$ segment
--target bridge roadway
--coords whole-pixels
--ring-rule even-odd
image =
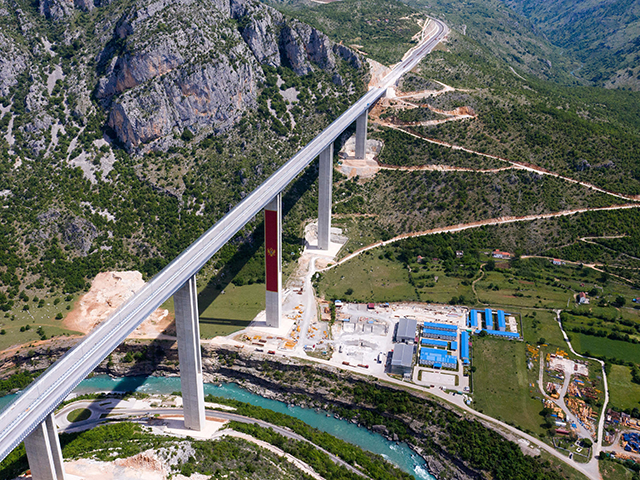
[[[0,414],[0,461],[4,459],[20,442],[50,414],[79,383],[157,308],[178,290],[205,265],[208,260],[247,223],[253,218],[307,166],[362,114],[366,114],[370,106],[385,94],[387,87],[393,86],[402,75],[409,71],[447,35],[448,29],[442,21],[432,19],[433,27],[429,36],[409,53],[382,81],[380,86],[370,90],[328,127],[183,252],[115,312],[54,364]]]

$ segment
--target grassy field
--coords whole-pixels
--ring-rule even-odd
[[[442,265],[440,262],[423,265],[416,263],[410,264],[412,279],[418,293],[421,301],[432,303],[449,303],[453,297],[459,298],[453,303],[475,303],[473,292],[470,279],[460,277],[453,275],[450,276],[446,274]],[[460,297],[464,298],[460,301]]]
[[[476,289],[479,301],[491,304],[525,307],[566,308],[568,299],[573,299],[574,293],[563,288],[548,285],[541,281],[519,278],[510,272],[496,271],[486,272],[481,280],[476,283]]]
[[[474,408],[493,417],[515,425],[525,431],[541,434],[545,432],[541,426],[543,419],[539,414],[542,409],[542,402],[531,397],[526,364],[525,343],[492,338],[473,337],[473,364],[477,369],[473,377],[474,389]]]
[[[627,409],[640,408],[640,385],[631,382],[631,372],[629,367],[620,365],[612,365],[610,374],[608,376],[608,382],[612,405],[621,409]]]
[[[200,330],[201,338],[212,338],[220,335],[225,336],[246,327],[265,306],[265,284],[257,284],[236,286],[230,283],[221,291],[217,289],[215,285],[207,285],[203,287],[199,287],[198,302],[200,314]],[[173,300],[172,298],[161,306],[174,312]]]
[[[464,304],[475,304],[474,296],[470,280],[464,277],[450,276],[446,274],[440,262],[425,264],[412,263],[407,266],[397,260],[384,248],[375,248],[362,254],[347,262],[324,273],[318,287],[320,295],[330,298],[350,299],[356,301],[418,301],[434,303],[449,303],[453,297],[464,297]],[[352,289],[351,295],[345,294]],[[411,280],[409,274],[411,269]]]
[[[622,359],[626,361],[631,361],[636,363],[640,363],[640,344],[633,344],[628,342],[613,340],[607,338],[592,336],[573,332],[569,334],[574,349],[579,353],[584,354],[588,353],[594,355]]]
[[[368,301],[376,302],[408,300],[418,300],[415,290],[408,282],[408,271],[401,263],[384,258],[378,258],[378,252],[376,248],[371,252],[367,252],[340,266],[325,272],[319,285],[319,293],[327,298],[337,298],[363,302]],[[350,288],[352,293],[347,295]]]
[[[625,283],[611,278],[606,278],[600,273],[588,268],[581,268],[571,265],[555,266],[548,259],[535,259],[522,260],[519,267],[485,272],[484,277],[475,284],[479,301],[492,304],[512,305],[521,307],[554,308],[575,308],[575,295],[579,292],[597,292],[589,305],[580,306],[578,310],[614,317],[619,316],[625,319],[640,321],[640,311],[631,307],[631,299],[638,296],[638,292]],[[624,297],[627,303],[626,307],[617,309],[610,305],[618,295]]]
[[[566,349],[566,343],[562,335],[555,313],[543,310],[522,309],[522,318],[525,342],[535,344],[542,339],[551,346]]]
[[[42,327],[44,334],[48,337],[70,334],[77,334],[77,332],[65,329],[61,326],[64,318],[77,299],[73,297],[69,298],[62,295],[56,296],[52,295],[41,299],[37,302],[32,298],[22,304],[30,306],[28,310],[23,310],[23,306],[19,308],[14,308],[14,312],[4,314],[0,319],[0,350],[5,350],[11,346],[24,344],[40,340],[41,336],[37,333],[38,327]],[[63,316],[59,320],[55,317],[59,315]],[[6,333],[1,334],[2,330]]]
[[[89,419],[91,415],[91,410],[84,408],[80,408],[82,409],[77,409],[70,412],[67,416],[67,420],[72,423],[79,422]]]
[[[548,461],[554,468],[564,479],[569,480],[589,480],[586,476],[572,467],[543,450],[542,449],[540,457],[543,461]]]
[[[612,461],[599,461],[599,468],[602,475],[603,480],[633,480],[633,474],[630,470],[619,464]]]

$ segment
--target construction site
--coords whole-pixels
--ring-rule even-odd
[[[588,435],[595,439],[599,412],[593,409],[592,404],[596,404],[602,392],[597,388],[597,381],[589,378],[589,366],[587,361],[578,359],[571,359],[568,353],[558,348],[555,353],[547,353],[545,359],[544,378],[541,371],[540,379],[544,379],[544,391],[548,398],[544,401],[545,407],[552,409],[557,416],[556,425],[561,428],[555,431],[562,434],[571,432],[567,429],[573,429],[582,436]],[[537,358],[539,350],[534,347],[529,347],[528,351],[532,358]]]

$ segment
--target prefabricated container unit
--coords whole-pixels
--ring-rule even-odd
[[[443,340],[439,340],[427,338],[422,338],[420,344],[426,346],[430,346],[447,348],[448,344],[448,342]]]
[[[472,329],[476,329],[478,326],[478,311],[474,309],[473,308],[470,312],[469,317],[469,325]]]
[[[457,336],[457,332],[440,330],[424,329],[422,333],[423,337],[440,339],[445,340],[452,341],[456,340]]]
[[[460,357],[464,364],[468,364],[470,360],[469,351],[469,333],[466,331],[461,332],[460,347]]]
[[[457,368],[457,358],[451,355],[448,355],[445,351],[437,349],[425,347],[420,348],[420,357],[419,362],[421,365],[434,366],[434,368],[437,363],[446,368]]]
[[[503,332],[506,331],[506,327],[505,312],[501,310],[498,310],[497,312],[498,330]]]
[[[429,329],[438,330],[453,331],[457,331],[458,328],[457,325],[445,324],[429,322],[424,322],[423,327]]]
[[[484,330],[490,335],[497,336],[512,339],[519,339],[520,337],[519,333],[515,332],[503,332],[496,330]]]
[[[492,309],[488,308],[486,309],[485,310],[485,325],[487,330],[493,330],[493,314]]]

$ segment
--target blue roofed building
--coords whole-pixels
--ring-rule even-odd
[[[434,348],[422,347],[420,350],[420,354],[419,361],[420,365],[428,366],[432,366],[436,368],[449,368],[453,369],[457,368],[457,359],[455,356],[449,355],[446,351]]]
[[[494,329],[493,318],[493,314],[492,309],[488,308],[486,309],[485,310],[485,326],[487,330],[492,330]]]
[[[449,341],[455,341],[457,338],[457,331],[437,330],[424,328],[422,332],[422,336],[428,338],[432,338],[444,340]]]
[[[422,346],[426,346],[441,347],[446,349],[448,345],[448,342],[443,340],[439,340],[428,338],[422,338],[420,342]]]
[[[423,327],[427,329],[436,330],[453,331],[457,331],[458,328],[457,325],[446,324],[429,322],[424,322]]]
[[[469,333],[466,331],[462,331],[460,341],[460,358],[464,365],[468,365],[470,360],[469,351]]]
[[[456,351],[458,348],[458,342],[456,341],[452,341],[450,344],[450,348],[452,351]]]
[[[518,339],[520,338],[520,334],[516,332],[508,332],[504,331],[504,332],[496,330],[483,330],[485,331],[490,335],[502,337],[510,339]]]
[[[506,329],[505,312],[501,310],[497,310],[497,316],[498,330],[505,333]]]
[[[469,328],[470,326],[474,330],[478,328],[478,311],[474,309],[473,308],[470,312],[469,317]]]

